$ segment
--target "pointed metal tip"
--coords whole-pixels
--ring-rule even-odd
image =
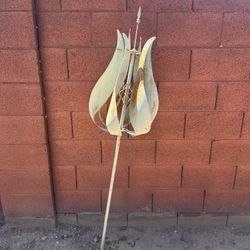
[[[140,6],[137,13],[137,17],[136,22],[139,23],[140,23],[141,13],[141,6]]]
[[[140,5],[138,11],[137,16],[138,21],[141,17],[141,7]]]
[[[128,34],[128,38],[130,39],[131,35],[131,29],[130,27]]]

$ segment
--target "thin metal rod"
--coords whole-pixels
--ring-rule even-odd
[[[104,221],[103,228],[101,243],[100,250],[104,250],[105,239],[106,237],[107,225],[109,214],[112,196],[115,177],[119,152],[121,139],[122,135],[117,137],[113,163],[111,176],[108,195]],[[120,128],[123,129],[125,117],[127,106],[128,105],[127,101],[129,94],[129,90],[131,82],[132,75],[135,58],[135,53],[131,53],[131,58],[129,66],[128,75],[126,83],[126,87],[124,95],[124,100],[121,113],[120,120]],[[141,9],[142,8],[139,8],[136,21],[137,23],[135,36],[134,45],[134,51],[135,49],[136,43],[139,24],[140,23]]]
[[[109,192],[108,195],[106,208],[104,222],[102,235],[101,244],[100,250],[104,250],[105,239],[106,235],[107,225],[109,215],[111,200],[112,196],[113,188],[115,177],[116,170],[118,157],[119,151],[120,146],[121,136],[117,136],[115,151],[113,164],[111,176],[109,188]]]

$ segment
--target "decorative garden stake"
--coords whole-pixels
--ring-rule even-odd
[[[125,132],[132,136],[144,134],[150,131],[152,123],[158,111],[158,95],[156,86],[154,81],[151,62],[151,48],[156,37],[149,38],[141,51],[141,38],[137,49],[136,50],[138,31],[141,14],[141,9],[140,7],[137,14],[136,28],[133,47],[131,50],[131,41],[130,30],[128,36],[117,29],[117,42],[116,49],[110,62],[104,73],[97,82],[92,91],[89,102],[89,112],[92,119],[96,125],[104,131],[108,132],[112,135],[117,136],[112,170],[106,208],[100,250],[104,249],[105,238],[113,188],[122,133]]]

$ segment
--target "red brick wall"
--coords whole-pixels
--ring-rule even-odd
[[[39,70],[36,35],[35,30],[35,23],[33,19],[32,2],[27,0],[17,1],[2,0],[0,3],[0,109],[0,198],[4,215],[7,217],[16,216],[36,216],[53,215],[53,202],[51,188],[48,155],[47,138],[45,126],[43,99]]]
[[[53,170],[56,210],[60,213],[69,212],[104,211],[115,142],[114,138],[98,130],[93,124],[88,115],[88,101],[91,89],[108,64],[114,50],[116,27],[125,32],[134,27],[137,8],[142,5],[142,20],[140,31],[143,41],[153,35],[158,36],[153,51],[153,62],[155,77],[159,87],[160,103],[159,112],[151,132],[147,135],[134,138],[123,137],[112,206],[112,211],[172,211],[176,212],[247,213],[250,208],[250,80],[250,2],[246,0],[161,0],[155,1],[119,0],[97,1],[69,0],[37,1],[36,6],[38,10],[35,15],[38,26],[38,40],[42,63],[42,80],[39,81],[34,25],[32,21],[30,0],[25,1],[1,1],[0,8],[5,29],[0,40],[0,56],[1,97],[0,102],[4,102],[4,111],[0,119],[2,151],[4,155],[0,172],[5,184],[1,186],[1,199],[4,210],[11,211],[10,205],[21,201],[32,204],[41,201],[52,209],[49,187],[47,150],[51,151],[51,166]],[[47,148],[44,129],[44,111],[48,114],[49,135],[48,140],[51,147]],[[46,109],[42,109],[41,95],[39,82],[45,87]],[[17,178],[23,179],[17,187],[12,183]],[[31,183],[24,166],[32,172]],[[32,200],[32,195],[40,198]],[[16,190],[21,193],[17,198]]]

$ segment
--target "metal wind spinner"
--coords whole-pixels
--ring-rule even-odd
[[[105,71],[99,79],[94,87],[90,96],[89,105],[89,112],[92,119],[97,126],[103,130],[117,136],[114,158],[111,176],[108,196],[105,214],[101,245],[101,250],[104,249],[105,238],[113,188],[121,138],[123,131],[132,136],[144,134],[150,131],[152,123],[157,113],[159,103],[157,89],[153,76],[151,60],[151,51],[153,43],[156,37],[149,38],[141,50],[141,38],[137,49],[136,50],[138,31],[141,14],[141,6],[137,12],[136,28],[133,48],[131,48],[131,41],[130,30],[128,36],[117,29],[117,43],[115,51],[111,60]]]

